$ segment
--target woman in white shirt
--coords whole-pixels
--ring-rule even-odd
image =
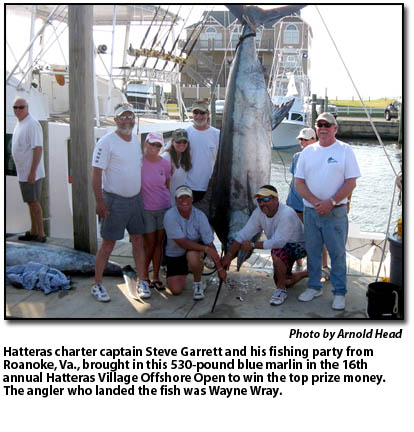
[[[170,185],[171,201],[174,206],[175,200],[175,192],[178,186],[185,184],[187,173],[192,168],[190,150],[190,144],[186,130],[182,129],[177,129],[172,134],[172,139],[170,147],[161,155],[171,163],[172,169],[172,175]]]

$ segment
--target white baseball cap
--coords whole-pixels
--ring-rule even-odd
[[[334,116],[334,115],[329,112],[323,112],[317,117],[316,122],[320,120],[324,120],[331,124],[337,125],[337,122]]]
[[[316,139],[316,135],[314,130],[311,128],[302,128],[300,132],[296,139],[304,139],[308,140],[312,139]]]
[[[182,185],[177,188],[175,193],[175,197],[178,198],[184,195],[186,195],[192,197],[193,197],[192,191],[188,186]]]
[[[128,104],[124,104],[117,108],[114,115],[116,117],[118,117],[125,112],[130,112],[134,114],[134,110],[133,106]]]

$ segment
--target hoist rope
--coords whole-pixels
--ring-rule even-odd
[[[355,84],[343,58],[328,28],[326,23],[321,14],[317,5],[314,5],[320,17],[331,40],[336,50],[345,69],[358,96],[366,114],[369,121],[380,144],[381,145],[390,165],[396,177],[398,176],[397,172],[395,169],[387,152],[380,136],[368,111],[364,102]]]

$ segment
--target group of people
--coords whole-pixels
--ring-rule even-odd
[[[271,249],[274,272],[274,280],[276,287],[270,300],[270,305],[281,305],[287,297],[287,288],[305,277],[309,278],[307,289],[298,297],[299,301],[308,302],[322,295],[322,274],[330,277],[333,288],[333,296],[332,309],[337,310],[345,309],[346,281],[346,251],[345,247],[348,233],[348,219],[349,201],[357,179],[361,174],[351,146],[336,139],[338,128],[337,121],[331,113],[326,112],[319,115],[315,124],[318,142],[313,128],[303,128],[297,138],[301,142],[302,151],[294,155],[290,171],[294,175],[286,205],[280,202],[276,188],[270,185],[263,185],[254,196],[258,205],[245,226],[237,235],[233,243],[221,263],[225,269],[240,250],[247,252],[257,249]],[[308,269],[292,273],[294,262],[300,262],[306,256]],[[252,239],[263,232],[268,240],[252,242]],[[330,272],[327,263],[327,253],[332,261]]]
[[[94,150],[92,164],[92,186],[96,201],[96,211],[99,216],[102,242],[96,256],[95,283],[90,292],[98,301],[107,302],[110,298],[103,284],[103,272],[117,240],[124,238],[125,228],[129,233],[137,274],[136,290],[139,297],[145,299],[151,297],[151,288],[164,289],[158,273],[165,253],[168,289],[176,296],[184,290],[189,272],[193,274],[193,299],[198,300],[204,299],[204,288],[201,279],[205,256],[213,262],[220,279],[225,280],[232,260],[241,252],[248,253],[256,249],[270,249],[274,270],[274,282],[276,287],[270,300],[270,305],[281,305],[287,297],[287,288],[305,277],[309,278],[307,289],[297,299],[307,302],[322,295],[322,272],[330,277],[333,288],[333,310],[345,309],[346,279],[346,254],[345,247],[348,231],[348,202],[360,173],[354,153],[349,145],[336,139],[338,127],[335,117],[329,113],[321,113],[315,122],[316,132],[311,128],[302,129],[298,137],[303,150],[293,156],[291,171],[294,176],[286,204],[280,202],[277,189],[271,185],[263,185],[254,195],[257,205],[247,223],[238,234],[224,257],[220,258],[213,243],[214,235],[205,214],[192,205],[204,197],[213,171],[218,149],[220,131],[209,124],[209,107],[207,102],[200,100],[193,104],[193,126],[173,132],[170,147],[165,150],[163,135],[157,132],[148,133],[142,147],[137,135],[133,133],[136,118],[132,105],[122,102],[115,111],[116,130],[99,139]],[[20,236],[20,240],[47,241],[43,229],[40,201],[41,181],[44,175],[40,124],[29,115],[27,102],[22,98],[15,100],[13,107],[18,121],[13,138],[12,149],[24,201],[28,203],[32,222],[31,230]],[[300,267],[305,256],[307,260],[307,270],[292,272],[294,263]],[[263,232],[267,239],[254,241]],[[330,272],[327,263],[327,252],[331,263]],[[152,261],[152,281],[148,276]]]
[[[132,105],[125,103],[119,105],[115,112],[116,131],[106,135],[97,142],[93,156],[93,189],[96,199],[97,213],[101,221],[101,231],[102,243],[96,257],[95,284],[92,288],[92,294],[97,300],[107,302],[110,298],[102,282],[104,269],[117,240],[123,239],[125,228],[130,236],[137,273],[137,295],[144,299],[151,297],[151,288],[164,289],[159,273],[163,256],[164,237],[167,233],[165,256],[167,270],[167,284],[172,294],[180,294],[184,288],[189,270],[194,274],[194,299],[199,300],[205,296],[201,278],[204,254],[212,259],[221,274],[219,257],[213,243],[214,237],[205,214],[192,207],[192,202],[203,198],[213,171],[219,143],[219,130],[209,125],[209,104],[201,100],[193,103],[193,125],[186,129],[179,129],[173,132],[170,147],[163,152],[164,142],[162,133],[152,132],[147,135],[142,149],[137,135],[132,133],[135,123],[135,115]],[[149,277],[149,269],[152,261],[152,281]]]

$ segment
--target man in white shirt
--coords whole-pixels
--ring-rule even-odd
[[[303,271],[292,274],[292,266],[296,260],[305,257],[303,225],[296,213],[292,208],[280,202],[276,188],[270,185],[263,185],[253,197],[257,200],[258,207],[253,212],[245,226],[237,234],[228,252],[222,260],[222,264],[225,269],[240,250],[250,254],[254,249],[270,249],[274,268],[274,280],[276,287],[270,301],[270,305],[281,305],[287,297],[287,288],[307,276],[307,272]],[[267,241],[251,241],[259,236],[262,230],[267,237]]]
[[[192,191],[194,200],[193,203],[196,203],[202,199],[206,193],[209,181],[213,172],[219,146],[220,130],[209,125],[209,106],[207,102],[203,100],[197,100],[193,105],[192,109],[193,117],[193,125],[187,128],[187,133],[190,144],[190,149],[192,166],[191,170],[187,173],[186,184]]]
[[[319,141],[307,147],[303,150],[299,159],[295,175],[296,181],[295,185],[297,192],[304,198],[304,224],[307,255],[307,265],[309,276],[308,288],[299,297],[300,301],[310,301],[322,295],[321,270],[321,255],[323,243],[327,248],[331,262],[330,278],[333,288],[333,297],[332,309],[337,310],[345,309],[346,281],[346,252],[345,248],[348,232],[347,201],[356,185],[356,180],[361,174],[353,151],[350,145],[336,139],[338,127],[335,117],[330,113],[326,112],[319,115],[316,121],[316,129]]]
[[[95,276],[95,284],[92,288],[91,293],[98,301],[109,302],[110,298],[102,283],[103,275],[107,262],[116,242],[124,237],[125,229],[129,232],[132,245],[132,249],[138,277],[137,284],[137,293],[140,298],[148,298],[152,295],[147,281],[143,280],[145,261],[144,246],[143,242],[144,224],[143,207],[141,195],[141,177],[142,151],[138,136],[132,133],[135,123],[135,116],[132,105],[123,103],[116,107],[114,118],[118,129],[101,138],[97,143],[93,154],[92,169],[92,185],[96,201],[96,210],[101,222],[101,230],[102,244],[96,255]]]
[[[14,113],[18,121],[13,133],[12,144],[12,154],[16,169],[23,199],[28,205],[31,221],[31,229],[23,235],[18,237],[19,240],[45,242],[46,238],[43,221],[43,212],[40,203],[42,184],[45,173],[43,158],[43,136],[42,129],[38,121],[29,114],[29,109],[27,101],[23,98],[17,97],[14,102],[13,107]]]

